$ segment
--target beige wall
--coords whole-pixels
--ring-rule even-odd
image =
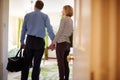
[[[9,0],[0,0],[0,80],[7,80],[7,69],[6,71],[7,61],[8,47],[8,22],[9,18],[8,20],[9,14]]]
[[[92,36],[91,44],[92,42],[91,61],[91,72],[93,73],[92,76],[93,77],[92,80],[120,80],[120,75],[119,77],[120,71],[120,39],[120,9],[120,0],[92,0],[92,26],[91,30],[92,34],[91,36]]]
[[[91,69],[92,77],[91,75],[92,79],[93,80],[98,80],[93,78],[97,77],[96,76],[100,77],[98,76],[100,72],[99,73],[100,63],[100,56],[99,58],[100,54],[100,42],[101,36],[100,32],[101,22],[100,18],[101,20],[100,11],[101,11],[100,0],[95,0],[97,1],[93,0],[91,4],[92,6],[92,13],[91,18],[92,16],[91,20],[92,22],[91,29],[92,27],[91,32],[91,40],[92,38],[91,43]]]
[[[2,80],[2,75],[3,77],[2,72],[2,41],[0,39],[0,80]],[[0,16],[0,38],[2,34],[1,26],[3,25],[1,25],[2,23],[2,16]],[[2,1],[0,0],[0,11],[2,11],[2,4],[1,6]]]

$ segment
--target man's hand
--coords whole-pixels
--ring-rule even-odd
[[[23,44],[22,43],[20,48],[23,49],[25,48],[25,45]]]
[[[55,48],[55,44],[52,44],[47,48],[50,49],[53,51]]]

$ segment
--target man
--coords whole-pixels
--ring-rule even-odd
[[[41,0],[37,0],[35,4],[34,11],[30,13],[26,14],[25,19],[24,17],[24,22],[22,27],[21,36],[21,48],[24,48],[24,65],[21,76],[21,80],[27,80],[28,78],[29,71],[29,67],[32,61],[33,58],[34,60],[34,64],[32,74],[32,80],[39,80],[40,69],[40,65],[41,61],[44,51],[44,44],[45,46],[44,38],[46,34],[44,33],[46,33],[45,30],[46,27],[51,40],[53,40],[55,35],[54,35],[52,27],[50,24],[50,21],[47,15],[41,12],[42,8],[43,8],[44,4]],[[23,42],[25,42],[25,38],[27,34],[26,43]]]

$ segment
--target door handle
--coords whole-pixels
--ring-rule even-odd
[[[68,55],[67,57],[67,61],[70,62],[70,61],[74,61],[75,57],[72,55]]]

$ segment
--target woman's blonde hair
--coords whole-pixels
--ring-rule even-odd
[[[65,5],[63,8],[65,11],[66,16],[72,17],[73,15],[73,8],[69,5]]]

